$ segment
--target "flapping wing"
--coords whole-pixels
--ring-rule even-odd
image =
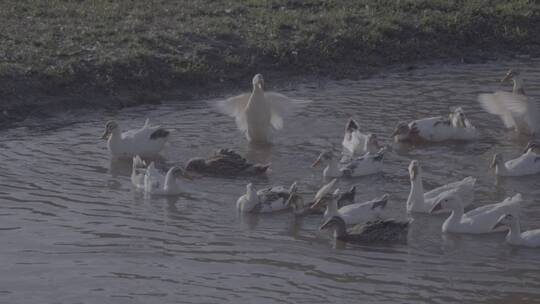
[[[279,129],[283,128],[283,116],[286,114],[291,114],[302,107],[312,102],[307,100],[292,99],[282,94],[274,92],[265,92],[265,99],[270,103],[271,109],[271,124],[275,129]]]
[[[537,132],[540,126],[538,107],[525,96],[506,92],[496,92],[492,94],[480,94],[478,100],[484,109],[489,113],[500,116],[507,128],[520,128],[524,123],[530,132]]]
[[[244,111],[249,101],[251,95],[250,93],[246,93],[240,95],[229,98],[225,100],[218,101],[216,107],[221,113],[228,115],[235,118],[235,121],[238,127],[242,131],[247,131],[247,123]]]

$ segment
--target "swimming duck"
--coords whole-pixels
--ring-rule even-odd
[[[522,198],[521,194],[517,194],[512,197],[506,198],[503,202],[482,206],[465,213],[464,212],[463,203],[460,195],[454,190],[446,193],[439,197],[431,212],[433,212],[444,209],[452,211],[450,215],[445,221],[442,226],[442,232],[466,233],[477,234],[492,232],[494,227],[501,216],[505,214],[511,214],[516,215],[519,213],[519,209]]]
[[[535,248],[540,247],[540,229],[531,230],[523,232],[521,230],[519,216],[510,214],[503,214],[499,219],[496,225],[492,228],[496,231],[501,227],[505,227],[509,229],[509,231],[506,237],[506,240],[509,244],[518,246],[531,247]]]
[[[153,195],[178,195],[187,192],[187,187],[181,179],[191,179],[184,170],[183,168],[176,166],[170,168],[164,176],[155,166],[153,162],[146,168],[144,179],[144,192]]]
[[[334,229],[334,238],[341,241],[357,243],[406,243],[407,241],[409,222],[401,222],[390,219],[384,220],[378,220],[364,224],[355,226],[349,230],[346,229],[346,224],[343,218],[339,216],[333,216],[320,226],[320,230],[331,228]]]
[[[409,166],[409,171],[411,184],[411,188],[407,203],[407,212],[429,213],[432,209],[439,197],[444,193],[450,190],[457,190],[462,199],[464,206],[471,204],[474,198],[474,187],[476,179],[472,177],[467,177],[463,180],[447,184],[434,189],[428,192],[424,193],[421,166],[417,160],[412,160]]]
[[[293,206],[293,213],[299,216],[307,215],[312,214],[323,214],[325,211],[325,203],[336,201],[338,209],[346,204],[354,203],[356,192],[356,186],[352,186],[349,191],[342,192],[336,188],[334,192],[330,192],[332,188],[325,188],[328,184],[322,187],[319,191],[323,190],[325,194],[319,194],[315,196],[315,201],[309,204],[305,204],[301,201],[302,204],[297,204]],[[319,200],[318,197],[322,195],[323,199]]]
[[[118,124],[114,121],[108,121],[105,127],[105,131],[101,138],[107,139],[107,147],[111,154],[116,157],[133,157],[138,154],[141,157],[154,157],[162,150],[169,137],[170,132],[158,126],[151,126],[148,118],[143,127],[139,129],[133,129],[122,133]]]
[[[421,119],[413,121],[409,123],[399,122],[392,135],[395,141],[414,142],[438,142],[452,140],[459,140],[463,141],[474,140],[479,137],[479,132],[466,117],[463,108],[459,107],[454,109],[447,118],[441,116]]]
[[[323,151],[311,166],[315,167],[321,164],[328,164],[323,171],[323,178],[348,177],[356,177],[369,175],[381,172],[383,163],[384,154],[386,149],[382,148],[379,152],[373,154],[369,152],[360,157],[352,159],[347,164],[339,164],[332,151]]]
[[[524,154],[528,152],[532,152],[536,154],[540,155],[540,142],[536,141],[529,141],[526,147],[524,148],[523,153]]]
[[[326,220],[334,216],[339,216],[345,221],[346,225],[350,225],[368,222],[377,218],[384,209],[388,201],[389,195],[385,193],[382,197],[374,199],[370,201],[361,203],[355,203],[344,206],[340,208],[338,206],[337,200],[333,199],[329,200],[326,205],[327,206],[323,216],[323,220]],[[313,208],[318,207],[314,205]]]
[[[361,155],[369,152],[373,153],[377,153],[381,148],[378,142],[377,136],[374,134],[364,134],[359,131],[359,125],[355,120],[351,118],[348,122],[345,129],[345,133],[342,144],[343,148],[343,155],[350,158],[356,155]]]
[[[238,210],[245,213],[268,213],[286,210],[290,208],[292,204],[297,205],[295,200],[300,199],[297,193],[297,184],[295,181],[289,189],[282,186],[276,186],[270,187],[257,191],[252,183],[247,184],[246,189],[246,194],[242,195],[237,201],[236,205]]]
[[[190,159],[187,163],[185,168],[186,170],[215,175],[258,175],[266,173],[271,165],[267,164],[254,164],[250,163],[243,157],[234,151],[229,149],[219,149],[213,155],[206,159],[198,157]]]
[[[305,101],[293,100],[284,95],[277,93],[264,91],[264,80],[262,74],[256,74],[252,80],[253,89],[251,93],[242,94],[225,100],[218,103],[218,107],[223,113],[235,118],[237,126],[245,135],[249,142],[270,143],[269,135],[271,127],[277,130],[283,129],[283,112],[292,108],[293,106],[308,103]]]
[[[497,153],[493,157],[490,167],[495,169],[495,174],[501,176],[520,176],[531,175],[540,173],[540,155],[533,152],[533,149],[528,149],[526,152],[517,158],[504,162],[502,155]]]
[[[513,81],[513,89],[512,93],[500,91],[490,94],[479,94],[478,100],[484,109],[491,114],[498,115],[502,120],[505,126],[513,129],[520,134],[531,135],[537,135],[540,131],[540,110],[534,101],[528,98],[525,93],[521,76],[519,71],[510,69],[501,82],[502,83]]]

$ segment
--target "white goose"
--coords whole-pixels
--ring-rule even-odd
[[[415,120],[409,123],[399,122],[392,135],[395,141],[416,142],[439,142],[453,140],[467,141],[479,138],[479,132],[466,117],[462,108],[458,107],[451,112],[447,118],[440,116]]]
[[[159,154],[164,147],[169,137],[170,132],[158,126],[151,126],[148,118],[143,127],[139,129],[133,129],[122,133],[118,124],[114,121],[108,121],[106,124],[105,131],[101,138],[107,139],[107,146],[112,156],[119,157],[133,157],[136,155],[143,157],[153,157]]]
[[[452,190],[457,190],[458,194],[462,197],[462,201],[465,206],[471,204],[474,198],[474,187],[476,179],[472,177],[467,177],[463,180],[447,184],[434,189],[428,192],[424,193],[421,166],[417,160],[412,160],[409,166],[409,169],[411,188],[406,205],[407,205],[407,212],[428,213],[432,210],[438,199],[445,193]]]
[[[251,93],[242,94],[219,102],[218,109],[225,114],[234,117],[238,128],[245,134],[247,139],[251,142],[268,143],[270,140],[269,136],[271,127],[278,130],[283,128],[283,112],[292,108],[291,106],[304,104],[308,101],[293,100],[284,95],[277,93],[264,91],[264,80],[262,74],[256,74],[252,79],[253,89]]]
[[[442,232],[464,233],[479,234],[492,232],[498,220],[502,215],[507,214],[518,215],[522,198],[521,194],[517,194],[512,197],[506,198],[503,202],[482,206],[465,213],[464,212],[463,203],[459,194],[455,191],[446,192],[443,196],[439,198],[432,210],[432,212],[444,209],[452,211],[450,215],[445,221],[442,226]]]
[[[501,82],[513,81],[513,93],[500,91],[490,94],[479,94],[478,100],[482,106],[488,113],[498,115],[500,117],[507,128],[512,128],[520,134],[533,135],[537,135],[540,131],[540,110],[535,102],[529,99],[525,94],[521,77],[519,72],[515,70],[510,70]]]
[[[507,242],[512,245],[537,248],[540,247],[540,229],[536,229],[523,232],[521,230],[519,216],[515,215],[507,214],[503,214],[499,219],[497,223],[492,229],[497,230],[501,227],[507,227],[509,231],[506,237]]]
[[[290,209],[294,199],[301,199],[297,193],[297,184],[295,181],[289,189],[282,186],[274,186],[257,191],[251,183],[247,184],[246,189],[246,193],[238,198],[236,205],[238,211],[245,213],[268,213],[281,211]]]
[[[170,168],[164,176],[160,171],[156,169],[153,161],[146,169],[143,188],[145,193],[153,195],[162,195],[167,196],[178,195],[187,192],[188,186],[180,178],[191,179],[186,173],[183,168],[176,166]]]
[[[346,225],[351,225],[368,222],[377,219],[385,208],[388,201],[389,195],[386,194],[379,198],[373,199],[373,200],[361,203],[355,203],[344,206],[338,209],[337,198],[339,195],[339,189],[334,192],[333,198],[327,202],[327,206],[323,216],[323,220],[327,220],[335,216],[339,216],[345,221]],[[313,207],[317,207],[315,204]]]
[[[369,175],[382,172],[384,154],[386,149],[382,148],[379,152],[373,154],[369,152],[360,157],[352,159],[347,164],[339,164],[332,151],[323,151],[318,157],[312,165],[312,167],[316,167],[320,164],[327,164],[323,171],[323,178],[350,177],[357,177]]]
[[[344,137],[342,142],[343,150],[343,154],[345,158],[350,158],[356,155],[360,155],[364,154],[368,152],[375,153],[379,151],[381,147],[378,142],[377,138],[375,134],[364,134],[359,131],[359,125],[355,120],[351,118],[346,125]]]
[[[527,151],[517,158],[504,162],[502,155],[498,154],[498,153],[494,155],[490,167],[495,169],[495,174],[499,176],[512,176],[514,177],[519,176],[532,175],[540,173],[540,155],[536,154],[533,149],[528,149]]]

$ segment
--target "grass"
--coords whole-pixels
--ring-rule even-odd
[[[105,100],[115,103],[122,99],[127,104],[159,100],[163,91],[200,91],[240,83],[248,85],[250,77],[259,70],[298,75],[314,74],[335,77],[348,77],[366,68],[429,59],[454,58],[475,61],[499,54],[516,53],[538,55],[540,48],[540,5],[528,0],[245,0],[159,0],[147,1],[125,0],[96,0],[92,1],[62,0],[37,1],[25,0],[5,0],[0,2],[0,89],[0,98],[8,108],[12,109],[53,99],[82,98],[89,104]]]

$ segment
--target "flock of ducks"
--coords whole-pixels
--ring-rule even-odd
[[[331,150],[323,151],[311,166],[325,166],[321,175],[330,182],[323,185],[308,203],[299,195],[297,182],[289,186],[274,186],[257,190],[251,182],[246,185],[246,192],[238,198],[236,205],[239,212],[254,213],[267,213],[291,211],[297,216],[319,215],[324,219],[320,229],[333,229],[334,238],[348,242],[406,242],[410,221],[398,221],[382,217],[389,198],[387,194],[367,202],[355,202],[356,186],[344,192],[336,188],[337,179],[375,174],[382,171],[384,154],[388,148],[380,146],[376,135],[362,133],[357,122],[351,118],[346,124],[341,155],[337,155]],[[174,166],[164,173],[157,169],[152,161],[149,165],[142,159],[156,157],[164,147],[171,132],[147,121],[140,129],[121,132],[119,125],[113,121],[107,122],[103,137],[112,156],[132,158],[133,162],[131,179],[134,187],[151,195],[178,195],[187,191],[186,179],[191,179],[190,172],[218,176],[245,176],[266,174],[269,170],[270,164],[253,164],[233,150],[221,149],[206,158],[191,158],[184,167]],[[467,212],[463,211],[473,203],[476,178],[470,177],[424,192],[421,164],[413,159],[408,167],[411,187],[406,204],[407,213],[450,213],[442,226],[442,232],[481,234],[508,229],[506,239],[510,244],[540,248],[540,229],[521,232],[519,221],[520,203],[524,200],[519,193],[501,202],[482,206]],[[221,112],[234,118],[238,128],[246,137],[249,142],[269,144],[272,129],[278,130],[283,127],[284,121],[282,114],[292,107],[298,107],[310,102],[291,99],[281,94],[264,91],[264,78],[258,73],[252,80],[253,88],[251,92],[220,101],[217,106]],[[478,100],[486,111],[499,116],[506,127],[512,128],[519,133],[534,136],[540,132],[540,113],[536,104],[525,95],[522,80],[518,71],[509,70],[502,82],[513,81],[513,93],[501,92],[479,95]],[[480,138],[479,132],[466,116],[462,107],[452,109],[447,117],[439,116],[398,123],[392,135],[394,141],[421,142],[470,141]],[[506,176],[520,176],[540,173],[540,143],[531,140],[520,157],[504,162],[500,154],[494,155],[491,165],[497,175]]]

